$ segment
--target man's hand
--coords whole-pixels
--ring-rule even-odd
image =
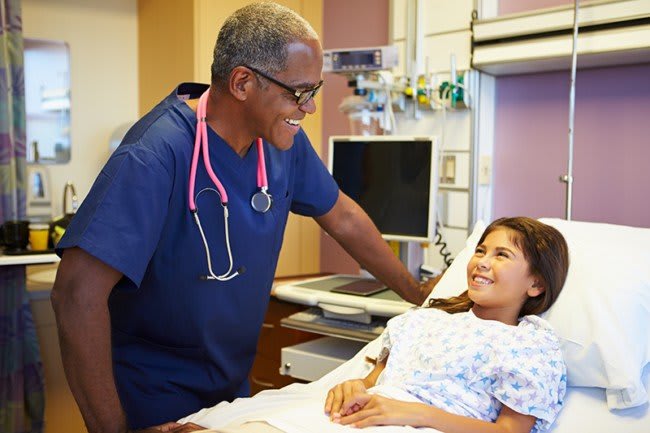
[[[420,295],[420,299],[416,305],[421,305],[426,300],[433,290],[435,286],[441,279],[441,274],[422,283],[421,282],[419,287]]]
[[[164,424],[143,429],[133,431],[133,433],[180,433],[193,432],[197,431],[206,430],[206,428],[193,423],[188,423],[182,424],[175,422],[169,422]]]
[[[353,379],[338,384],[329,390],[325,404],[325,413],[330,415],[330,420],[339,419],[341,415],[354,412],[362,407],[355,404],[354,396],[358,394],[366,394],[366,385],[362,379]]]

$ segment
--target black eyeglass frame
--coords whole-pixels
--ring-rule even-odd
[[[325,80],[320,80],[320,82],[313,88],[302,91],[300,91],[268,75],[253,67],[246,65],[242,65],[255,73],[268,80],[291,93],[296,99],[296,103],[300,106],[304,105],[310,100],[317,95]]]

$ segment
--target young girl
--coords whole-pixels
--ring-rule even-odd
[[[416,427],[431,427],[444,432],[525,432],[546,430],[561,409],[566,388],[566,371],[561,355],[559,341],[549,324],[535,315],[545,312],[558,297],[567,275],[569,259],[566,241],[556,229],[529,218],[501,218],[490,224],[482,236],[467,268],[468,290],[456,298],[430,300],[429,308],[415,309],[390,320],[383,336],[383,348],[374,369],[366,378],[343,382],[329,391],[324,408],[334,422],[360,427],[375,425],[408,425]]]
[[[567,275],[569,259],[565,240],[556,229],[527,217],[496,219],[485,231],[467,268],[468,290],[456,298],[431,300],[428,308],[417,308],[390,320],[382,338],[382,351],[372,372],[365,379],[347,380],[328,391],[323,415],[322,396],[299,393],[285,397],[269,394],[202,411],[186,419],[202,425],[221,424],[230,411],[245,414],[229,425],[211,432],[302,433],[306,431],[342,433],[353,427],[368,427],[368,431],[385,433],[412,430],[400,426],[425,427],[422,432],[504,432],[513,433],[545,430],[551,425],[561,409],[566,388],[566,374],[558,339],[546,321],[534,316],[549,309],[558,297]],[[200,429],[196,424],[171,424],[161,431],[182,432]]]

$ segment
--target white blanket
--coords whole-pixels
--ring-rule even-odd
[[[317,392],[311,386],[298,384],[278,390],[264,391],[253,398],[239,399],[230,404],[223,403],[210,409],[205,409],[185,419],[181,422],[193,422],[205,427],[216,428],[229,424],[237,425],[247,421],[265,421],[287,433],[302,433],[311,431],[322,433],[342,433],[360,430],[330,422],[328,416],[323,413],[325,393],[321,391]],[[432,433],[439,432],[434,429],[417,429],[407,426],[380,426],[366,428],[362,431],[369,433],[399,433],[413,431]],[[397,388],[377,387],[370,391],[392,398],[403,400],[417,400]]]
[[[373,367],[364,360],[366,356],[376,356],[379,349],[379,339],[368,344],[352,359],[317,381],[307,384],[293,384],[278,390],[263,391],[252,398],[238,399],[231,403],[221,403],[211,408],[204,409],[180,420],[180,422],[192,422],[210,428],[222,427],[232,423],[241,423],[255,419],[275,419],[275,426],[281,429],[288,426],[279,426],[292,408],[305,407],[304,414],[296,418],[296,422],[302,423],[309,422],[307,429],[303,427],[300,433],[308,431],[321,432],[339,432],[351,431],[369,433],[407,432],[416,430],[410,427],[394,427],[390,426],[369,428],[361,430],[345,427],[330,423],[322,411],[327,391],[333,386],[347,379],[365,377]],[[566,404],[559,417],[550,429],[548,433],[574,433],[580,431],[595,433],[623,432],[630,433],[650,433],[650,409],[647,404],[632,409],[613,411],[608,410],[603,389],[594,388],[578,388],[568,387],[566,397]],[[644,380],[645,385],[650,388],[650,365],[645,369]],[[418,432],[435,432],[433,429],[417,429]],[[312,410],[306,410],[310,405]],[[319,427],[314,427],[318,421]]]
[[[179,421],[182,422],[192,422],[210,428],[222,427],[229,424],[234,424],[257,420],[263,420],[288,433],[303,433],[307,431],[316,431],[320,433],[337,433],[360,430],[330,422],[323,410],[327,391],[333,386],[347,379],[364,377],[371,371],[372,365],[364,361],[366,356],[377,356],[381,342],[377,339],[367,345],[352,359],[319,380],[308,384],[293,384],[278,390],[263,391],[252,398],[242,398],[229,403],[221,403],[211,408],[204,409]],[[385,433],[414,431],[413,427],[383,426],[363,429],[369,433]],[[402,391],[378,388],[376,392],[389,397],[404,400],[412,397],[403,394],[394,395]],[[433,429],[426,429],[427,432],[437,432]]]

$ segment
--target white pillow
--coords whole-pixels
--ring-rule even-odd
[[[650,229],[595,223],[568,221],[557,219],[539,219],[556,228],[564,235],[568,245],[571,263],[564,288],[556,303],[544,316],[553,326],[562,340],[562,348],[568,372],[568,385],[605,388],[609,409],[617,409],[638,406],[649,400],[641,379],[642,370],[650,361]],[[456,258],[430,296],[440,298],[461,294],[467,288],[466,266],[484,229],[484,224],[478,222],[465,247]]]
[[[607,224],[569,221],[558,219],[539,219],[559,230],[567,240],[571,263],[565,286],[556,304],[546,313],[546,317],[563,339],[563,351],[567,364],[569,385],[606,388],[607,401],[610,409],[618,409],[638,406],[649,400],[641,378],[643,367],[650,362],[650,229]]]

